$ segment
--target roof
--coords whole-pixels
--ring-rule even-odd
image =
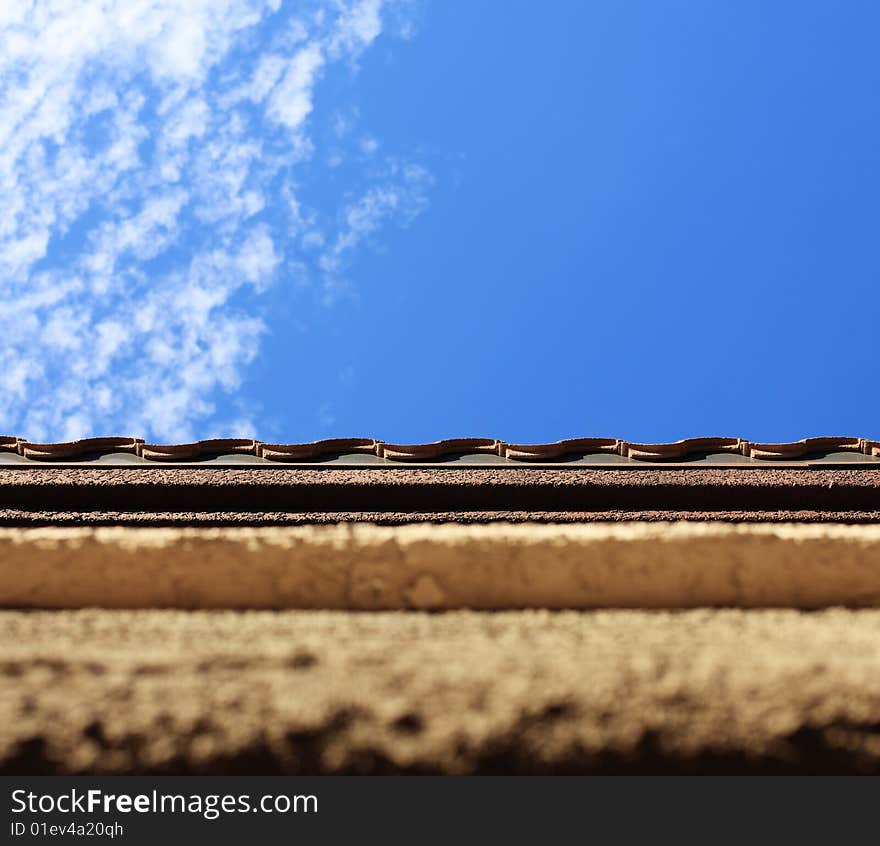
[[[273,444],[251,439],[214,439],[185,444],[150,444],[139,438],[113,437],[44,444],[7,436],[0,439],[0,525],[171,525],[212,526],[312,524],[346,522],[393,524],[420,522],[566,522],[670,520],[880,522],[880,442],[856,437],[824,437],[779,444],[759,443],[738,438],[694,438],[670,443],[644,444],[617,439],[581,438],[543,444],[515,444],[495,439],[469,438],[405,445],[364,438],[322,440],[311,443]]]
[[[457,438],[417,444],[397,444],[369,438],[338,438],[305,443],[274,444],[246,438],[213,439],[181,444],[155,444],[133,437],[96,437],[68,442],[40,443],[10,436],[0,437],[0,464],[14,466],[32,462],[54,462],[89,461],[127,466],[155,462],[174,463],[285,464],[332,463],[359,466],[382,466],[459,461],[464,464],[494,466],[555,463],[616,466],[702,461],[714,464],[745,465],[787,462],[855,463],[880,467],[880,441],[854,437],[814,437],[786,443],[761,443],[733,437],[706,437],[685,439],[673,442],[647,444],[612,438],[573,438],[550,443],[517,444],[491,438]]]

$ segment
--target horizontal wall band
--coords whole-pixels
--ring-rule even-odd
[[[480,524],[503,523],[526,524],[566,524],[606,522],[666,522],[675,521],[741,523],[811,523],[880,524],[880,509],[855,511],[821,511],[805,509],[779,510],[688,510],[657,509],[589,511],[431,511],[253,512],[97,511],[64,511],[0,509],[0,526],[25,528],[42,527],[124,526],[133,528],[156,527],[251,527],[350,524],[354,523],[393,526],[416,524]]]
[[[416,525],[392,527],[361,525],[191,529],[72,528],[0,529],[0,606],[33,608],[122,607],[232,608],[427,609],[593,608],[598,607],[665,608],[709,606],[767,607],[880,606],[880,526],[650,523],[570,525]]]
[[[760,471],[707,469],[630,471],[526,468],[495,471],[484,469],[411,469],[350,471],[145,468],[135,470],[43,467],[24,472],[0,471],[0,510],[27,512],[175,512],[184,519],[193,514],[291,514],[487,512],[605,512],[616,511],[749,512],[766,511],[871,512],[880,510],[880,474],[868,470],[766,469]]]

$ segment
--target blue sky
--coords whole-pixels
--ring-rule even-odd
[[[426,0],[38,0],[3,4],[0,14],[0,352],[0,431],[40,440],[117,433],[170,441],[234,434],[284,442],[360,434],[401,442],[467,435],[535,442],[580,435],[648,441],[725,434],[772,442],[828,433],[880,437],[880,399],[876,390],[880,121],[879,5],[871,2],[562,2]]]

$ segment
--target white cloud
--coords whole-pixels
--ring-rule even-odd
[[[268,116],[273,120],[295,130],[301,125],[312,110],[312,93],[316,78],[325,61],[322,47],[317,44],[310,44],[297,52],[287,65],[283,77],[270,94],[268,105]]]
[[[348,7],[340,16],[339,23],[328,41],[328,52],[333,56],[347,53],[356,55],[371,43],[381,33],[381,0],[363,0]]]
[[[369,157],[375,155],[380,145],[378,140],[371,136],[365,136],[360,143],[360,147],[363,154]]]
[[[433,177],[423,166],[407,163],[402,163],[391,161],[383,179],[360,196],[346,205],[340,215],[339,231],[331,245],[320,255],[319,264],[324,274],[325,295],[326,301],[333,301],[341,287],[340,275],[350,254],[389,220],[395,220],[399,225],[407,226],[427,205],[428,190],[433,183]]]
[[[418,167],[392,164],[379,182],[345,205],[336,234],[326,234],[298,199],[295,166],[313,154],[309,125],[318,83],[332,61],[354,61],[382,32],[383,0],[89,0],[15,0],[0,4],[0,319],[0,429],[37,439],[62,439],[114,431],[176,440],[225,428],[217,416],[218,398],[239,388],[247,365],[257,356],[264,325],[248,302],[280,278],[297,282],[303,277],[303,251],[318,251],[320,269],[332,288],[351,252],[385,220],[406,220],[423,207],[430,176]],[[361,150],[374,155],[379,142],[367,135]],[[339,141],[351,131],[337,121]]]

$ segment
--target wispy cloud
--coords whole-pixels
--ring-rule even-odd
[[[427,203],[428,191],[433,182],[433,177],[425,168],[417,164],[392,161],[388,163],[383,178],[360,196],[351,200],[342,208],[336,237],[320,257],[319,264],[324,274],[325,299],[330,302],[340,289],[343,271],[351,253],[391,218],[405,226],[423,211]]]
[[[328,228],[299,200],[300,165],[317,157],[309,123],[318,107],[319,80],[333,62],[354,62],[381,35],[385,0],[316,0],[296,3],[268,0],[37,0],[0,5],[0,308],[0,429],[37,438],[63,439],[110,431],[138,432],[154,438],[186,438],[225,427],[217,412],[218,398],[236,391],[250,362],[257,356],[264,326],[252,304],[270,286],[298,278],[303,257],[312,257],[327,292],[338,291],[355,248],[390,220],[406,223],[424,207],[431,176],[418,165],[389,159],[361,194],[343,200],[336,222]],[[348,111],[336,124],[337,145],[350,135],[356,115]],[[359,156],[375,159],[380,142],[362,133]]]

